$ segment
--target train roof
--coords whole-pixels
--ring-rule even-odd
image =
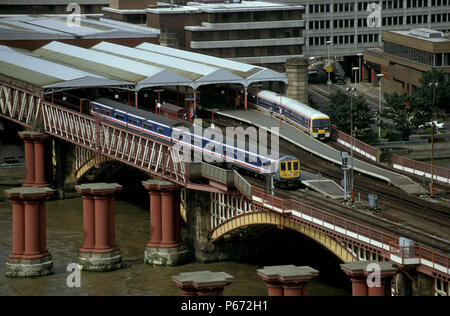
[[[317,118],[329,118],[329,116],[298,101],[294,99],[283,96],[281,96],[281,101],[283,105],[288,107],[312,119]],[[278,103],[280,102],[280,95],[272,91],[263,90],[259,92],[259,97],[265,98]]]
[[[142,119],[148,120],[160,123],[169,127],[171,127],[182,124],[179,121],[147,111],[133,107],[127,105],[110,99],[104,98],[97,98],[94,102],[111,107],[138,117]]]

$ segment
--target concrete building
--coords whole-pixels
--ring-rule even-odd
[[[302,52],[306,56],[327,56],[329,50],[333,56],[353,56],[364,51],[364,49],[382,46],[382,33],[386,31],[408,30],[414,28],[425,27],[445,32],[450,31],[450,0],[405,0],[371,1],[327,0],[271,0],[276,2],[300,4],[305,6],[305,13],[303,17],[305,24],[304,37],[306,41]],[[370,3],[380,3],[381,25],[368,26],[368,16],[374,13],[370,11]],[[327,44],[328,40],[332,42],[329,48]]]
[[[132,23],[141,24],[145,24],[147,17],[146,8],[149,6],[156,6],[158,0],[109,0],[109,7],[103,7],[103,13],[106,17],[117,20]]]
[[[60,0],[0,0],[0,13],[5,14],[66,14],[72,12],[72,9],[68,10],[68,4],[72,2],[77,4],[80,6],[81,14],[98,14],[102,13],[102,8],[108,5],[109,0],[78,0],[74,1]]]
[[[368,82],[378,85],[376,74],[382,73],[384,75],[382,85],[383,93],[405,93],[410,94],[415,92],[416,88],[420,86],[420,80],[423,73],[435,69],[446,72],[450,75],[450,39],[441,32],[421,28],[408,31],[395,31],[383,33],[383,49],[371,49],[366,51],[364,58],[363,79]]]
[[[253,64],[284,64],[287,59],[302,57],[302,46],[305,42],[302,31],[304,24],[302,17],[304,7],[299,5],[294,6],[257,1],[245,1],[237,3],[212,3],[190,2],[185,6],[171,6],[152,8],[147,8],[147,26],[160,29],[162,42],[166,38],[173,43],[178,40],[178,46],[201,53]]]

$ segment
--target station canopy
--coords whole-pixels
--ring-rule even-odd
[[[195,89],[203,85],[226,83],[240,84],[246,88],[254,82],[275,81],[281,81],[287,83],[287,76],[266,68],[172,48],[146,43],[140,45],[134,48],[106,42],[102,42],[89,49],[54,41],[32,52],[21,51],[3,46],[0,56],[0,76],[9,77],[30,84],[43,90],[43,93],[80,88],[95,87],[115,87],[136,92],[146,88],[165,86],[186,86]]]
[[[11,79],[20,83],[24,83],[35,92],[42,90],[62,88],[67,89],[74,89],[89,86],[113,87],[122,88],[132,85],[134,83],[123,81],[110,79],[91,72],[81,70],[50,61],[39,58],[24,50],[18,50],[5,46],[0,46],[0,79],[7,81]]]

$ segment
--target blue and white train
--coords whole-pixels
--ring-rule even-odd
[[[282,96],[272,91],[263,90],[258,93],[258,106],[276,114],[281,116],[309,134],[310,135],[315,138],[326,139],[330,137],[331,128],[329,116],[302,103],[294,99]]]
[[[256,174],[274,173],[274,179],[278,184],[282,183],[288,186],[298,186],[300,182],[300,162],[296,157],[279,153],[279,159],[275,160],[246,150],[242,150],[232,146],[209,139],[203,137],[203,131],[200,133],[194,133],[194,127],[186,128],[184,123],[162,116],[126,105],[109,99],[101,98],[90,103],[90,114],[96,116],[124,127],[129,128],[153,137],[158,140],[171,144],[178,144],[189,147],[198,152],[202,153],[203,157],[217,158],[221,161],[249,171]]]

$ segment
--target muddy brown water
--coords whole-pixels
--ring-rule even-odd
[[[78,249],[82,246],[83,238],[82,199],[72,199],[47,202],[47,247],[53,256],[54,274],[46,277],[27,279],[11,279],[5,277],[5,261],[11,251],[12,243],[12,226],[11,203],[3,198],[0,204],[0,296],[30,295],[35,296],[88,295],[107,295],[178,296],[182,294],[170,278],[182,272],[207,270],[214,271],[224,271],[234,276],[234,282],[224,290],[224,295],[231,296],[267,296],[267,289],[263,281],[258,276],[255,270],[263,267],[259,265],[231,261],[203,264],[195,262],[175,267],[153,267],[143,263],[143,254],[144,246],[149,238],[149,213],[143,209],[129,203],[121,201],[116,201],[116,236],[117,242],[122,252],[125,268],[116,271],[105,273],[97,273],[81,272],[81,288],[70,288],[65,284],[70,272],[65,271],[68,265],[77,261]],[[309,295],[350,295],[347,291],[316,280],[311,282],[309,288]],[[3,197],[3,192],[6,188],[0,186],[0,193]]]

